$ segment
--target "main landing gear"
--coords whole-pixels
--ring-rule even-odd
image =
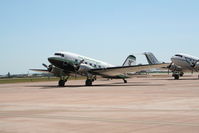
[[[88,86],[92,86],[92,83],[97,79],[96,76],[88,76],[86,82],[85,80],[85,85]]]
[[[174,76],[173,74],[173,76],[175,80],[179,80],[180,75],[175,74]]]
[[[124,83],[127,83],[127,80],[125,79],[123,79]]]
[[[67,81],[69,77],[69,76],[65,77],[60,77],[60,79],[58,83],[58,86],[63,87],[65,86],[65,84]]]
[[[88,79],[85,81],[85,85],[88,86],[92,86],[93,79],[92,81],[92,79]]]
[[[173,72],[173,75],[171,76],[173,76],[175,80],[180,80],[178,79],[184,75],[184,73],[182,72]]]

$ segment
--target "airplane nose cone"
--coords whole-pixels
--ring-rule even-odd
[[[171,56],[171,61],[174,62],[177,60],[177,57],[173,56],[172,58]]]
[[[63,62],[58,59],[59,58],[53,57],[49,57],[48,60],[51,64],[56,66],[57,64],[61,64]]]
[[[172,62],[174,60],[174,56],[172,56],[171,59]]]
[[[54,57],[49,57],[48,60],[51,64],[57,67],[62,68],[63,66],[63,62],[60,58]]]
[[[54,62],[55,61],[53,57],[49,57],[48,60],[52,65]]]

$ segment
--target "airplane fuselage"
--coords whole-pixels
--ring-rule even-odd
[[[179,79],[179,77],[184,75],[184,72],[199,72],[199,58],[197,57],[192,56],[187,54],[175,54],[172,58],[171,56],[171,60],[172,62],[165,68],[171,71],[172,73],[172,77],[173,75],[174,79]],[[159,63],[159,62],[155,56],[154,57],[153,53],[149,52],[145,52],[144,54],[146,57],[149,64],[155,64]]]
[[[199,65],[197,62],[199,59],[199,58],[189,55],[185,54],[178,54],[174,55],[171,59],[171,61],[177,66],[184,72],[193,71],[198,71]]]
[[[76,54],[68,52],[56,52],[53,56],[49,57],[48,60],[51,64],[59,68],[73,72],[76,71],[73,69],[75,69],[74,65],[76,65],[80,63],[81,62],[82,62],[81,65],[82,67],[79,69],[88,68],[86,69],[102,68],[113,67],[113,65],[106,63],[102,61],[97,60],[84,56],[83,56]]]
[[[87,77],[85,84],[87,86],[91,86],[93,81],[97,80],[97,76],[101,76],[102,78],[115,79],[122,79],[126,84],[127,82],[126,78],[127,78],[131,77],[127,74],[130,72],[138,72],[142,70],[145,70],[153,68],[158,68],[168,66],[165,63],[152,65],[147,64],[143,65],[135,65],[136,57],[132,55],[129,55],[124,62],[122,66],[114,66],[105,62],[94,59],[84,56],[73,53],[67,52],[57,52],[52,56],[47,59],[50,63],[50,65],[43,64],[43,66],[47,68],[47,70],[39,69],[30,69],[34,71],[44,72],[48,72],[52,73],[56,76],[60,77],[60,79],[58,83],[59,86],[64,86],[70,76],[76,76],[77,74],[80,75]]]

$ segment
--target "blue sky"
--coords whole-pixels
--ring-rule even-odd
[[[29,68],[44,68],[40,65],[43,63],[47,63],[47,57],[51,55],[56,51],[69,51],[91,57],[108,62],[115,65],[119,65],[122,64],[127,55],[133,53],[141,53],[147,51],[152,51],[161,61],[170,61],[170,57],[176,53],[187,53],[199,57],[199,1],[195,0],[31,0],[0,0],[0,57],[1,64],[0,67],[0,74],[6,74],[7,72],[16,73],[27,73]],[[143,57],[139,62],[145,62]]]

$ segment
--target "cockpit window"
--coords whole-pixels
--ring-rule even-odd
[[[175,56],[183,58],[182,57],[184,56],[177,54]]]
[[[55,55],[59,56],[64,57],[64,54],[59,53],[55,53]]]

